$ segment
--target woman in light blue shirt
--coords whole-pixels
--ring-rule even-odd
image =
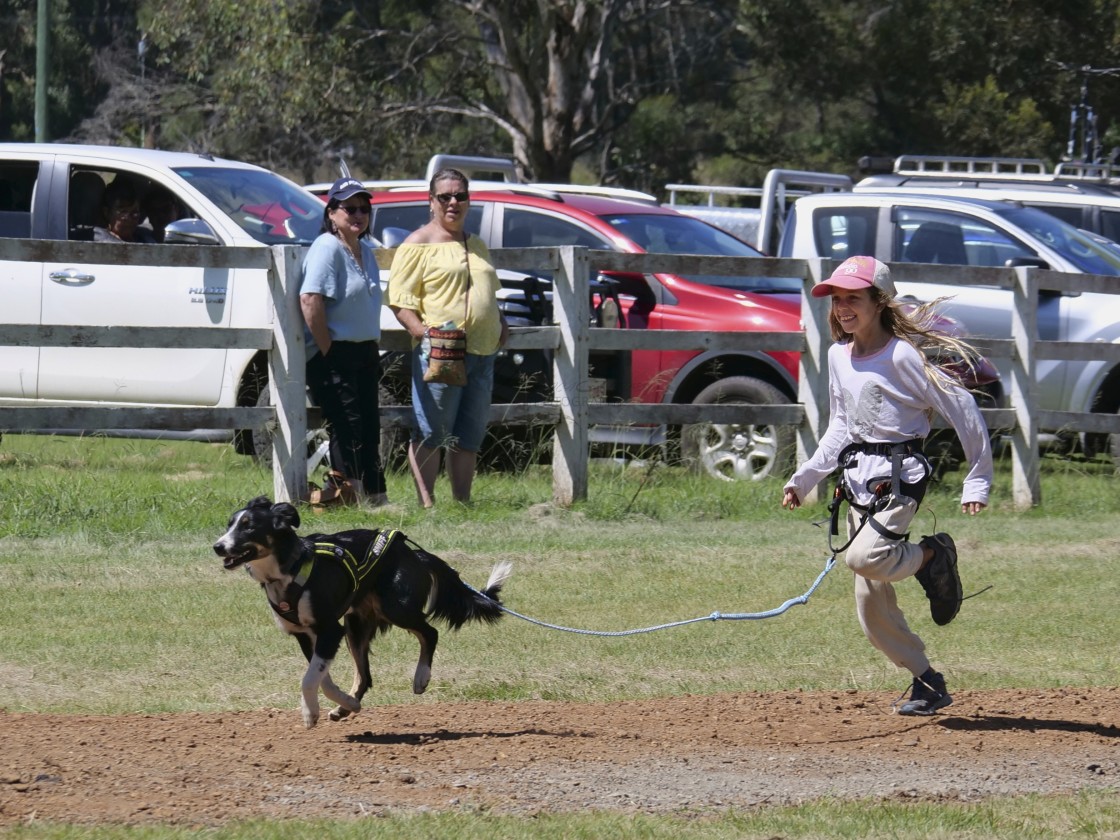
[[[307,348],[307,382],[313,398],[322,411],[330,433],[331,472],[317,501],[382,505],[388,502],[379,448],[380,428],[378,389],[381,373],[379,348],[381,296],[377,260],[368,240],[371,194],[354,178],[341,178],[330,189],[323,217],[323,232],[315,239],[305,259],[300,303],[306,326]]]

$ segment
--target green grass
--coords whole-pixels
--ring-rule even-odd
[[[690,837],[706,840],[813,840],[817,838],[851,838],[855,840],[894,840],[901,837],[918,837],[924,840],[1027,840],[1063,836],[1092,838],[1113,837],[1120,822],[1120,803],[1112,793],[1086,793],[1064,797],[1027,796],[966,804],[825,801],[799,806],[786,806],[692,816],[654,816],[639,814],[540,815],[530,818],[448,813],[380,817],[361,821],[251,822],[204,830],[198,828],[34,825],[8,829],[4,836],[13,840],[125,840],[182,840],[203,836],[211,840],[394,840],[405,837],[416,840],[586,840],[629,837],[638,840],[683,840]]]
[[[9,594],[0,613],[0,708],[15,711],[109,714],[295,707],[302,662],[292,641],[276,630],[258,587],[243,574],[224,571],[210,548],[232,511],[250,497],[271,491],[272,476],[225,445],[4,435],[0,450],[0,567]],[[617,631],[721,613],[746,613],[769,609],[807,590],[827,559],[822,506],[780,510],[781,482],[727,485],[664,467],[598,466],[592,472],[588,501],[568,510],[552,508],[550,474],[543,466],[519,475],[481,474],[470,507],[449,503],[443,478],[435,511],[418,510],[408,475],[389,476],[392,510],[374,515],[354,511],[304,512],[303,531],[394,525],[453,564],[477,587],[499,559],[515,563],[504,601],[517,612],[568,627]],[[1114,607],[1120,600],[1115,565],[1120,492],[1110,464],[1047,457],[1043,465],[1043,506],[1017,513],[1010,503],[1010,470],[1001,463],[991,509],[974,518],[959,514],[959,473],[932,487],[912,531],[950,530],[958,542],[966,591],[993,587],[964,606],[969,620],[934,629],[919,586],[899,586],[900,602],[952,685],[964,689],[1118,685]],[[850,573],[840,564],[808,602],[773,620],[707,622],[619,639],[554,632],[516,619],[444,638],[432,686],[421,699],[409,692],[416,642],[405,633],[392,633],[378,643],[383,672],[366,699],[371,704],[543,699],[601,701],[742,690],[901,690],[909,680],[866,643],[853,616]],[[729,837],[1050,836],[1056,832],[1100,836],[1095,826],[1118,825],[1117,805],[1088,796],[939,805],[824,803],[693,820],[625,816],[513,818],[449,815],[375,821],[361,836],[557,837]],[[253,824],[213,834],[230,838],[351,835],[344,824],[294,826]],[[83,830],[82,837],[145,836],[143,830]],[[40,826],[9,834],[18,837],[74,836]],[[350,682],[344,665],[335,679]]]

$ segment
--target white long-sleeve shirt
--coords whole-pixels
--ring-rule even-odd
[[[830,405],[830,423],[814,455],[797,470],[785,487],[801,499],[837,468],[840,451],[850,443],[897,443],[927,436],[930,430],[929,409],[938,413],[954,428],[961,442],[970,469],[965,479],[961,503],[978,502],[987,504],[993,472],[992,457],[988,430],[971,394],[950,379],[948,388],[937,387],[928,376],[921,352],[904,339],[892,338],[882,350],[864,357],[854,356],[850,342],[834,344],[828,352]],[[847,472],[846,479],[859,504],[868,504],[874,495],[867,482],[890,476],[891,463],[888,457],[861,453],[856,466]],[[915,458],[904,460],[902,480],[911,483],[922,478],[923,468]]]

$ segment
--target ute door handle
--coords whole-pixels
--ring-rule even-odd
[[[82,273],[80,270],[73,268],[68,268],[60,271],[51,272],[48,277],[53,281],[62,285],[78,286],[83,285],[87,285],[95,281],[95,275]]]

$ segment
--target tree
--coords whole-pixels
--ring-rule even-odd
[[[451,0],[451,4],[471,16],[477,24],[477,42],[459,39],[473,50],[488,72],[473,79],[470,88],[447,85],[431,108],[493,122],[511,138],[515,159],[527,177],[547,181],[569,181],[577,158],[590,152],[609,150],[612,134],[624,125],[644,98],[689,90],[700,96],[703,86],[696,81],[715,82],[711,64],[731,27],[733,4],[716,0],[665,0],[659,3],[646,0]],[[610,170],[609,163],[599,167],[603,176]]]
[[[131,0],[53,0],[50,7],[50,78],[48,86],[49,126],[54,137],[70,137],[106,94],[107,85],[97,72],[93,56],[112,45],[123,43],[135,32],[135,2]],[[0,29],[6,34],[0,51],[0,137],[21,140],[34,139],[34,101],[35,93],[37,0],[0,0]]]

